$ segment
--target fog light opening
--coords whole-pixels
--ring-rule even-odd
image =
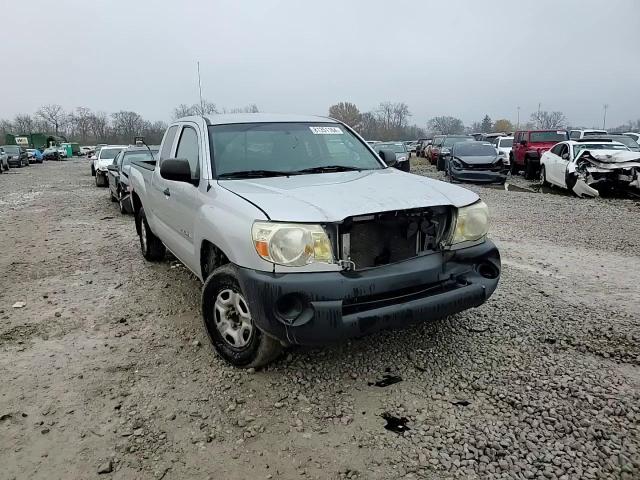
[[[498,278],[499,274],[497,267],[493,263],[485,262],[478,265],[477,270],[479,274],[483,277],[487,279],[494,279]]]
[[[275,306],[276,312],[281,319],[290,324],[294,322],[302,313],[305,307],[304,301],[299,294],[291,293],[283,296],[278,299]]]

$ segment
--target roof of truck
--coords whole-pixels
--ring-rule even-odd
[[[204,115],[204,119],[211,125],[235,124],[240,123],[263,123],[286,122],[325,122],[336,123],[337,121],[328,117],[304,115],[292,114],[251,113],[250,113],[240,113],[236,114],[226,114]],[[203,117],[197,116],[191,116],[179,119],[178,121],[182,121],[186,120],[197,121]]]

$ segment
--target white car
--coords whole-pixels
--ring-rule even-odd
[[[514,137],[507,136],[503,136],[498,138],[494,140],[493,144],[498,151],[499,157],[502,158],[504,163],[509,165],[510,161],[510,152],[511,154],[514,138]]]
[[[622,186],[640,189],[640,153],[631,151],[621,143],[613,141],[592,141],[586,139],[578,141],[566,141],[556,144],[541,156],[540,179],[543,185],[550,184],[571,190],[581,197],[585,195],[595,197],[600,195],[596,187],[602,185]]]
[[[574,130],[570,130],[569,136],[570,140],[574,140],[581,139],[586,137],[593,136],[607,135],[607,130],[587,129],[576,129]]]
[[[108,186],[108,166],[112,164],[114,159],[120,151],[127,147],[123,145],[109,145],[101,148],[96,157],[92,160],[91,169],[92,173],[95,177],[96,186],[100,187],[104,187]]]

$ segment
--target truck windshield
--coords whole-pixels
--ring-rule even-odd
[[[530,142],[549,142],[549,143],[553,142],[557,143],[568,139],[566,131],[545,131],[543,132],[530,132]]]
[[[384,168],[378,158],[355,136],[343,126],[335,123],[238,123],[240,124],[217,125],[209,127],[214,168],[217,175],[231,177],[235,173],[249,172],[308,173],[316,173],[308,171],[325,167],[342,168],[346,170],[367,170]]]

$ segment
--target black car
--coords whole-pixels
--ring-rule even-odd
[[[449,179],[453,181],[479,182],[490,183],[505,183],[509,169],[509,165],[504,163],[503,159],[499,157],[499,153],[495,147],[489,143],[472,141],[473,142],[459,142],[454,144],[451,148],[449,153],[444,155],[445,171]]]
[[[158,153],[159,147],[155,146],[145,147],[147,146],[132,146],[124,149],[116,155],[112,164],[107,166],[108,176],[108,184],[110,191],[110,199],[119,203],[120,212],[124,214],[133,212],[133,209],[130,198],[129,183],[129,176],[132,160],[140,160],[145,161],[150,160],[154,160]]]
[[[467,135],[445,135],[441,142],[436,161],[436,166],[438,171],[445,171],[445,157],[451,153],[451,149],[455,143],[462,142],[471,142],[475,141],[473,136]]]
[[[374,145],[375,150],[379,155],[381,150],[389,150],[394,152],[396,156],[396,163],[394,167],[400,170],[408,172],[410,171],[410,167],[409,152],[406,145],[401,142],[382,142]]]
[[[0,148],[2,148],[7,156],[7,160],[10,167],[16,167],[29,166],[29,160],[27,151],[23,148],[19,146],[15,145],[4,145]]]

